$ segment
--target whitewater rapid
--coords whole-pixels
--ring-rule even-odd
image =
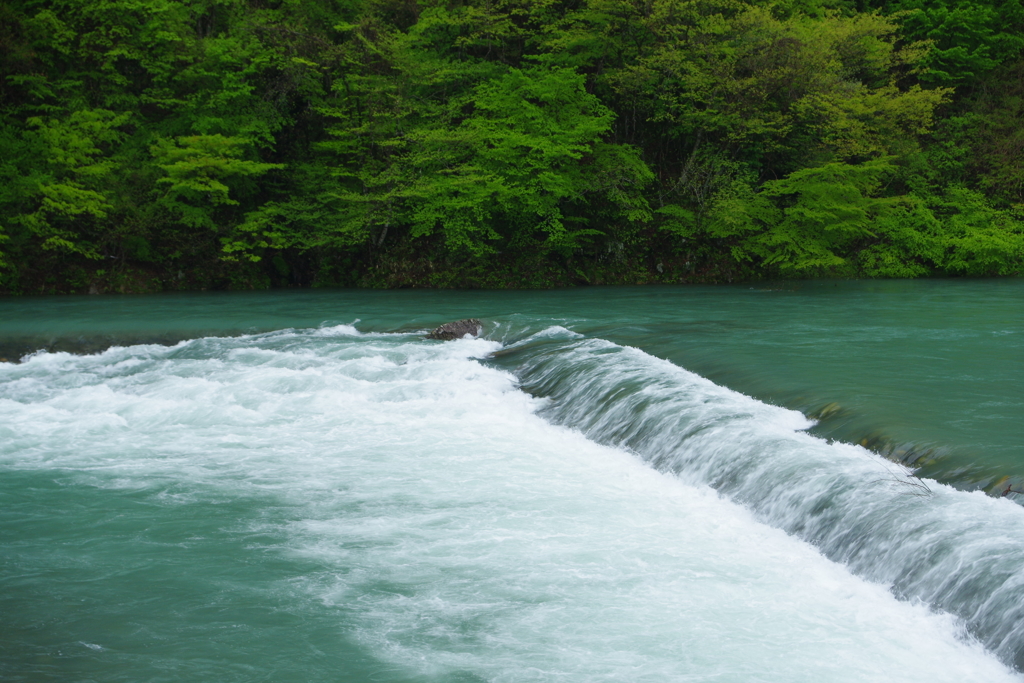
[[[891,588],[895,595],[959,616],[972,634],[1007,662],[1024,667],[1024,512],[1010,500],[990,498],[980,491],[966,492],[929,480],[914,477],[912,471],[856,445],[826,441],[803,432],[814,423],[797,412],[753,400],[639,350],[596,339],[584,339],[568,330],[553,328],[524,342],[518,370],[526,389],[549,400],[540,414],[557,423],[570,425],[596,441],[628,450],[657,468],[696,485],[707,485],[754,512],[757,518],[805,540],[857,574]]]
[[[160,550],[179,559],[181,577],[201,587],[202,606],[177,605],[172,594],[147,603],[132,581],[161,569],[140,559],[134,580],[109,571],[91,580],[103,593],[102,615],[88,633],[55,624],[64,647],[81,653],[66,673],[106,680],[138,680],[171,667],[182,681],[218,673],[219,680],[255,680],[252,675],[329,656],[330,642],[362,654],[365,669],[309,668],[304,680],[478,681],[980,681],[1021,680],[968,632],[980,633],[993,652],[1012,663],[1016,630],[981,620],[946,600],[950,563],[992,562],[1019,577],[1021,561],[998,548],[1023,537],[1024,510],[1014,505],[933,485],[921,496],[904,473],[858,447],[825,443],[802,432],[806,417],[740,396],[647,354],[553,328],[517,346],[484,339],[429,343],[417,334],[369,334],[344,326],[111,349],[89,356],[41,353],[0,367],[0,472],[60,484],[47,500],[79,511],[62,515],[15,491],[19,524],[71,524],[76,542],[40,550],[25,535],[6,546],[3,585],[22,591],[19,610],[42,609],[72,588],[33,581],[28,570],[48,561],[79,562],[88,577],[88,555],[115,543],[127,562],[154,552],[138,531],[120,532],[110,506],[148,510],[144,528],[161,525],[182,541]],[[294,616],[295,649],[260,656],[243,643],[265,637],[243,609],[228,611],[256,586]],[[232,623],[249,633],[197,658],[173,643],[187,628],[190,637],[217,641]],[[226,572],[223,558],[201,541],[243,539],[233,552],[249,569]],[[0,673],[31,680],[32,661],[8,660]],[[12,632],[32,647],[26,614],[9,614]],[[331,633],[303,646],[302,628],[315,620]],[[234,657],[254,669],[245,674],[220,662]],[[115,627],[140,622],[148,609],[147,630]]]

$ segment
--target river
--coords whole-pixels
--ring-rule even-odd
[[[0,358],[0,392],[0,679],[15,681],[966,681],[1019,680],[1024,663],[1024,505],[1024,289],[1024,281],[805,282],[715,287],[590,288],[539,292],[305,291],[0,300]],[[468,315],[483,320],[483,338],[440,343],[423,339],[423,330]]]

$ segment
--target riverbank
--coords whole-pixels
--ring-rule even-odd
[[[225,260],[215,253],[206,258],[181,263],[149,264],[117,257],[102,261],[52,257],[52,261],[25,263],[0,280],[0,295],[55,294],[153,293],[179,291],[245,291],[287,288],[351,287],[365,289],[431,288],[436,289],[538,289],[592,285],[711,284],[763,279],[771,273],[704,250],[679,250],[658,241],[653,248],[629,248],[621,244],[562,255],[509,251],[470,257],[453,254],[434,242],[422,241],[378,249],[367,248],[345,252],[282,252],[260,260]]]
[[[24,264],[0,279],[0,296],[68,294],[150,294],[164,292],[219,291],[258,291],[274,289],[338,288],[377,289],[488,289],[531,290],[584,286],[728,284],[746,282],[801,282],[816,279],[873,279],[854,264],[809,271],[798,277],[752,263],[733,260],[729,255],[704,249],[680,250],[661,243],[660,248],[614,248],[556,256],[507,252],[475,257],[459,257],[439,249],[427,251],[409,246],[376,251],[333,253],[283,253],[258,261],[228,261],[215,257],[188,264],[149,264],[114,258],[102,262],[54,257],[51,262]],[[946,277],[941,271],[922,276]],[[1020,271],[1004,277],[1019,277]]]

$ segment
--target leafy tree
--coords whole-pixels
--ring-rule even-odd
[[[883,158],[854,165],[838,162],[796,171],[783,179],[765,182],[758,192],[742,181],[735,181],[718,192],[702,224],[674,209],[664,212],[677,218],[673,225],[674,232],[697,237],[702,229],[709,237],[731,241],[733,255],[740,259],[756,259],[785,273],[810,272],[821,273],[846,264],[845,256],[856,243],[874,239],[876,222],[892,210],[898,200],[877,196],[883,178],[893,170],[892,160]]]
[[[928,41],[934,46],[923,59],[921,77],[927,83],[943,85],[968,85],[984,76],[1001,64],[1018,58],[1024,48],[1024,7],[1019,0],[993,0],[968,2],[964,0],[896,0],[883,3],[883,7],[902,21],[904,34],[909,40]]]
[[[408,159],[416,177],[408,192],[413,199],[413,235],[427,235],[439,229],[452,249],[485,250],[484,240],[500,237],[491,226],[502,223],[520,234],[545,233],[548,247],[564,250],[576,248],[582,238],[601,233],[593,228],[579,228],[568,222],[576,206],[603,200],[619,207],[627,220],[646,220],[650,215],[639,191],[652,175],[632,149],[602,143],[601,138],[610,128],[613,114],[584,89],[583,78],[570,69],[540,67],[524,71],[512,69],[504,76],[478,86],[473,101],[473,114],[453,128],[428,131],[415,139],[418,144]]]
[[[237,200],[231,198],[228,183],[259,176],[270,170],[284,168],[283,164],[262,163],[241,158],[252,146],[251,141],[240,137],[228,137],[216,134],[179,137],[175,140],[160,140],[152,146],[152,152],[158,166],[166,172],[167,176],[158,180],[158,184],[167,185],[167,191],[161,201],[168,209],[175,213],[185,225],[217,230],[216,212],[218,208],[240,204]]]
[[[1020,71],[1024,15],[1019,0],[951,1],[853,0],[334,0],[325,4],[301,0],[0,0],[0,288],[45,285],[80,290],[94,277],[135,274],[166,286],[359,280],[382,262],[485,263],[515,270],[524,259],[573,275],[618,264],[641,280],[666,249],[705,259],[704,273],[736,268],[795,275],[834,272],[887,276],[1018,272],[1022,165]]]
[[[1006,210],[995,210],[982,194],[962,187],[951,187],[944,195],[933,202],[933,207],[942,225],[943,237],[942,244],[944,252],[938,261],[944,271],[955,274],[968,275],[1008,275],[1019,271],[1024,261],[1024,217],[1020,209]]]
[[[33,210],[14,217],[11,222],[21,225],[38,239],[43,250],[60,250],[79,254],[92,259],[100,258],[92,226],[95,222],[105,218],[113,203],[105,187],[111,176],[113,165],[102,149],[116,142],[122,136],[118,129],[130,118],[128,114],[117,114],[107,110],[95,109],[77,111],[62,119],[46,117],[32,117],[27,120],[35,147],[42,152],[46,165],[38,164],[23,187]]]

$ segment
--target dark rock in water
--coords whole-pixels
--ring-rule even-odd
[[[817,420],[822,421],[832,418],[844,412],[843,408],[836,402],[831,402],[821,407],[814,411],[808,413],[807,417]]]
[[[450,340],[461,339],[467,334],[477,338],[482,330],[482,323],[477,319],[465,319],[444,324],[438,327],[425,336],[429,339]]]

